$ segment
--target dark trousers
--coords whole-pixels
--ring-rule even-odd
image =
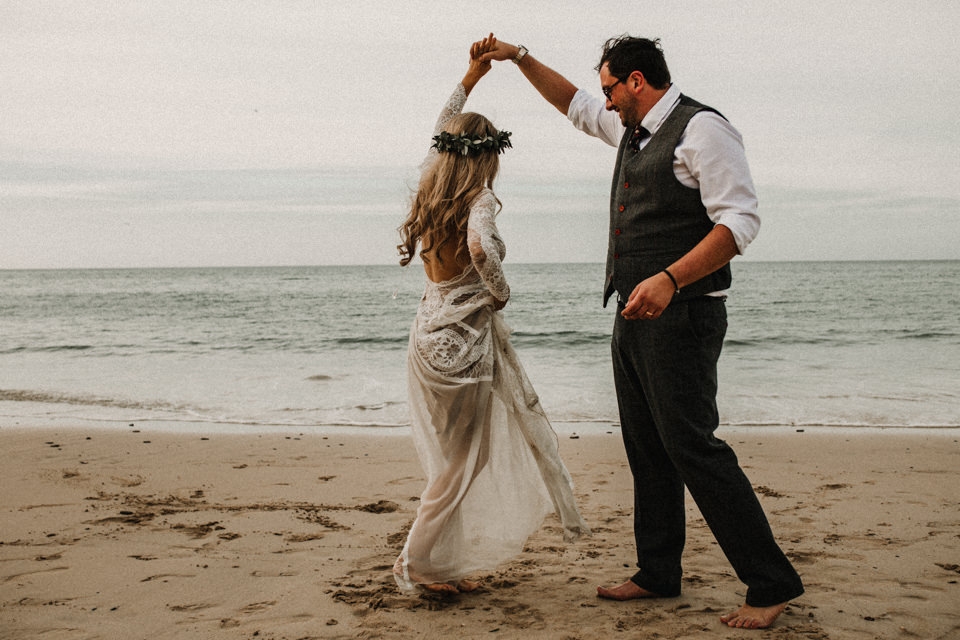
[[[739,579],[748,586],[746,603],[753,606],[773,606],[803,594],[801,579],[775,541],[764,512],[732,449],[714,435],[719,421],[717,406],[717,364],[727,326],[725,302],[720,298],[702,297],[669,305],[660,318],[650,321],[622,319],[618,309],[612,340],[613,363],[623,439],[634,482],[635,506],[634,523],[639,571],[631,578],[637,585],[663,597],[679,596],[681,588],[681,557],[685,540],[684,486],[686,486]]]

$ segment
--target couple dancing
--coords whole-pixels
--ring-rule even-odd
[[[409,395],[414,441],[428,480],[417,515],[393,570],[400,588],[456,593],[478,587],[466,577],[513,557],[550,512],[558,514],[567,541],[590,532],[575,505],[571,478],[559,455],[557,438],[509,341],[509,330],[500,313],[511,293],[501,266],[506,249],[494,223],[501,204],[492,190],[501,152],[510,146],[510,135],[479,114],[461,112],[469,94],[495,61],[512,61],[541,95],[582,131],[618,148],[610,200],[610,229],[603,302],[616,292],[618,306],[612,337],[613,365],[623,440],[634,481],[634,524],[638,571],[621,585],[597,588],[599,597],[617,600],[678,597],[685,529],[684,487],[688,489],[739,578],[747,585],[746,603],[720,620],[731,627],[764,628],[773,623],[790,600],[804,593],[800,578],[775,541],[765,515],[731,448],[713,434],[717,426],[717,364],[726,328],[725,293],[731,282],[729,261],[743,251],[759,230],[755,194],[739,134],[718,112],[681,94],[672,82],[658,41],[625,36],[607,41],[597,68],[604,101],[581,90],[533,57],[524,46],[504,43],[491,35],[471,45],[469,69],[442,110],[408,218],[400,228],[402,266],[420,254],[428,281],[412,328],[408,356]]]

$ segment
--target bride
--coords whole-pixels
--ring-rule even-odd
[[[478,585],[466,578],[471,573],[492,568],[521,552],[526,539],[541,526],[546,515],[557,513],[568,541],[590,532],[575,506],[571,478],[559,455],[557,438],[510,343],[509,330],[500,311],[509,300],[510,289],[502,269],[505,247],[494,222],[501,204],[491,189],[499,168],[499,154],[510,145],[510,132],[499,131],[480,114],[461,112],[469,93],[491,66],[477,59],[497,43],[491,36],[473,45],[468,70],[441,112],[408,217],[400,229],[400,265],[407,266],[419,251],[428,280],[411,331],[408,355],[408,380],[413,439],[427,478],[416,517],[393,570],[399,587],[405,593],[419,588],[448,593],[474,590]]]

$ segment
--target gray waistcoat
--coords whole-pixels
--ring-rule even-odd
[[[677,180],[673,170],[674,151],[691,117],[701,110],[716,111],[682,95],[680,102],[641,151],[635,153],[627,146],[633,130],[628,129],[621,140],[611,189],[610,210],[610,229],[603,306],[615,290],[625,299],[642,280],[658,273],[688,252],[712,230],[714,224],[709,218],[701,201],[699,190],[686,187]],[[728,288],[731,282],[731,272],[728,264],[713,273],[683,288],[675,300],[685,299]]]

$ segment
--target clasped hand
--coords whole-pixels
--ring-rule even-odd
[[[489,60],[482,60],[481,57],[488,53],[496,47],[497,42],[492,33],[483,39],[472,44],[470,50],[470,57],[469,66],[462,82],[468,96],[473,88],[488,71],[493,67]]]
[[[483,55],[495,49],[497,44],[497,39],[491,34],[479,41],[473,43],[470,48],[470,68],[482,76],[492,67],[491,61],[482,59]]]

